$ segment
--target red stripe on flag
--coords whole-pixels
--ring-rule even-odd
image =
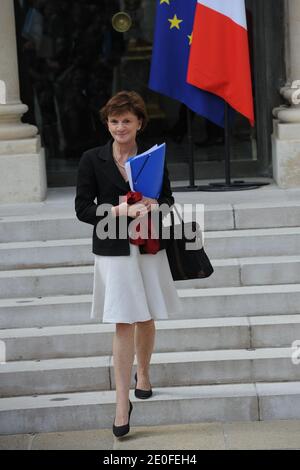
[[[206,7],[198,3],[196,10],[187,77],[187,82],[199,88],[215,94],[227,101],[233,108],[248,118],[252,126],[254,125],[254,117],[250,63],[249,56],[248,35],[247,30],[237,24],[225,16],[212,9]]]

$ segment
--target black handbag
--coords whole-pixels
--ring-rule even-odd
[[[174,206],[181,222],[179,224],[175,224],[174,217],[174,211],[170,211],[171,220],[170,237],[166,244],[166,251],[173,280],[183,280],[209,277],[214,271],[209,259],[203,247],[202,240],[202,234],[198,223],[194,221],[190,222],[184,222],[181,217],[175,205]],[[195,234],[191,237],[186,238],[186,234],[191,234]]]

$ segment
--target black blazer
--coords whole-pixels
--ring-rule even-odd
[[[113,239],[109,238],[103,239],[99,239],[96,233],[96,227],[98,222],[104,217],[108,215],[108,211],[103,217],[96,215],[97,206],[103,203],[108,203],[114,205],[119,205],[119,196],[124,195],[130,190],[129,183],[125,182],[112,156],[112,139],[106,145],[88,150],[84,152],[80,160],[78,168],[76,193],[75,202],[75,209],[77,217],[80,221],[93,225],[94,227],[93,231],[92,250],[94,254],[101,255],[117,256],[130,254],[128,231],[126,240],[121,238]],[[162,191],[157,203],[171,206],[174,204],[168,173],[167,167],[165,164]],[[138,142],[138,153],[142,153],[145,149],[143,145]],[[126,216],[127,227],[133,219]],[[144,253],[142,246],[139,246],[140,253]],[[160,250],[165,247],[162,240]],[[118,234],[118,216],[116,221]],[[97,204],[93,201],[97,198]]]

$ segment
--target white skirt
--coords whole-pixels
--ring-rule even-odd
[[[177,293],[170,269],[165,248],[154,254],[140,254],[138,246],[130,243],[130,256],[109,256],[95,255],[93,293],[91,315],[91,319],[98,319],[105,323],[131,323],[146,321],[152,319],[167,319],[170,313],[182,313],[182,305]]]

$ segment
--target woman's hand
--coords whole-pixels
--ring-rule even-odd
[[[134,218],[141,217],[143,217],[147,214],[148,210],[145,204],[140,201],[134,204],[130,205],[129,204],[128,212],[128,216]]]
[[[128,216],[132,218],[141,217],[145,216],[147,214],[148,210],[145,204],[139,201],[137,203],[130,205],[126,202],[123,202],[117,206],[113,207],[112,210],[112,214],[115,216]]]
[[[143,197],[142,200],[134,204],[129,205],[126,201],[123,202],[117,206],[113,207],[112,210],[113,215],[118,216],[128,216],[132,218],[141,217],[145,216],[147,213],[156,209],[159,207],[158,201],[156,199]]]
[[[151,211],[156,210],[159,206],[158,201],[155,199],[147,197],[143,197],[141,201],[140,202],[144,204],[146,207],[148,212]]]

